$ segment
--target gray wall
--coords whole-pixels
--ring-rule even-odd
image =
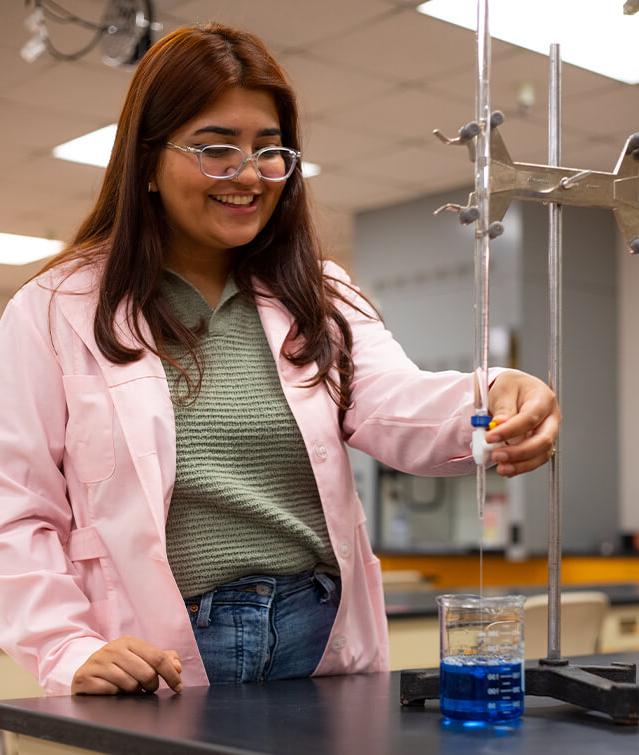
[[[474,322],[473,252],[472,229],[460,226],[455,215],[447,213],[434,217],[433,210],[446,203],[464,201],[464,191],[417,200],[357,215],[355,222],[355,249],[353,265],[357,281],[380,307],[387,324],[412,359],[425,369],[472,369]],[[494,244],[491,284],[491,325],[511,329],[519,325],[520,274],[520,216],[517,209],[509,219],[504,235]]]
[[[597,551],[607,543],[616,541],[619,520],[617,497],[617,368],[615,248],[614,221],[610,212],[564,209],[564,317],[563,478],[564,546],[567,551]],[[452,213],[433,217],[433,210],[447,202],[465,203],[466,191],[462,190],[359,214],[355,222],[354,273],[357,281],[379,306],[389,328],[412,359],[425,369],[471,369],[474,331],[473,302],[473,252],[472,229],[461,227]],[[530,203],[512,205],[505,219],[505,234],[492,245],[491,276],[491,325],[517,334],[520,368],[547,379],[547,209]],[[529,553],[546,551],[547,470],[528,474],[520,487],[524,503],[524,544]],[[496,350],[491,354],[491,364],[503,364],[509,353]]]
[[[619,391],[618,404],[620,477],[619,475],[620,519],[622,531],[629,534],[639,533],[639,465],[637,461],[637,417],[639,417],[639,391],[637,391],[637,377],[639,373],[639,350],[637,346],[637,323],[639,319],[639,257],[628,253],[627,246],[618,233],[617,263],[619,340],[618,344],[619,358]]]
[[[607,543],[615,543],[619,529],[617,385],[618,354],[617,343],[616,260],[615,222],[611,212],[565,207],[563,211],[563,361],[562,409],[563,419],[561,445],[562,465],[563,539],[566,550],[598,550]],[[523,224],[521,358],[521,368],[544,379],[547,375],[547,209],[530,202],[521,205]],[[526,543],[536,550],[546,542],[547,473],[542,469],[525,478],[526,520]]]

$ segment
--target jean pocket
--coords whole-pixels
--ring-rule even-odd
[[[313,576],[321,592],[320,603],[338,603],[341,592],[341,582],[339,577],[335,577],[323,572],[318,572]]]

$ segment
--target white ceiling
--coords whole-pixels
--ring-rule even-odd
[[[413,2],[393,0],[156,0],[155,4],[165,33],[185,24],[217,20],[246,28],[263,36],[291,76],[302,104],[305,159],[322,164],[323,174],[309,181],[321,228],[337,255],[350,247],[351,213],[470,184],[473,175],[465,150],[445,147],[431,135],[436,126],[451,135],[474,114],[474,33],[415,13]],[[54,145],[115,121],[132,75],[130,71],[104,66],[97,50],[78,62],[57,62],[46,55],[29,65],[18,54],[30,34],[23,25],[27,12],[23,0],[0,0],[0,157],[3,179],[0,185],[0,231],[67,239],[91,205],[103,171],[57,160],[49,155]],[[628,86],[572,66],[563,66],[563,165],[611,171],[628,134],[639,130],[639,86]],[[502,131],[515,161],[544,162],[547,156],[547,58],[493,40],[492,104],[508,115]],[[86,31],[52,24],[49,28],[55,44],[71,52],[89,39]],[[107,0],[58,0],[66,9],[98,21]],[[518,105],[518,91],[523,82],[533,85],[536,102],[525,114]],[[25,273],[0,265],[0,289],[9,289]]]

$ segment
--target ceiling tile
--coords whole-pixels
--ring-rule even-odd
[[[300,102],[300,111],[307,117],[334,112],[348,105],[355,105],[382,94],[388,90],[389,85],[376,77],[342,69],[327,61],[303,54],[282,54],[278,58],[290,76]]]
[[[439,93],[435,94],[427,90],[407,89],[398,89],[395,92],[360,105],[346,108],[335,118],[329,121],[350,129],[356,134],[361,132],[382,135],[394,140],[408,139],[431,139],[433,129],[437,128],[454,136],[461,125],[473,118],[472,103],[449,102]]]
[[[567,64],[562,67],[562,122],[564,143],[574,138],[582,142],[585,135],[597,135],[604,138],[612,134],[618,134],[634,122],[634,130],[639,130],[639,87],[622,84],[592,72]],[[506,114],[508,124],[514,121],[521,130],[526,121],[547,132],[548,102],[548,57],[520,49],[506,60],[498,61],[491,68],[491,100],[493,108],[501,110]],[[467,71],[442,77],[438,82],[429,83],[429,89],[453,99],[473,103],[475,83],[473,73]],[[532,95],[534,101],[526,107],[522,102],[524,94]],[[547,148],[541,157],[526,159],[530,161],[546,160]],[[542,145],[533,146],[533,151],[539,152]],[[545,136],[543,144],[548,143]]]
[[[192,0],[175,8],[171,13],[188,23],[202,23],[214,21],[240,27],[257,34],[270,44],[274,44],[281,48],[302,48],[313,42],[337,35],[363,24],[373,18],[390,12],[389,6],[380,0],[323,0],[319,3],[294,0],[259,0],[218,0],[213,4],[208,0]]]
[[[619,138],[619,150],[626,137],[635,132],[639,132],[639,85],[630,85],[612,82],[605,90],[574,98],[570,101],[569,106],[563,109],[563,122],[567,126],[591,135],[598,135]]]
[[[29,187],[38,187],[50,193],[55,193],[57,199],[66,198],[72,203],[77,197],[94,196],[102,183],[105,170],[92,166],[84,165],[54,158],[50,156],[44,156],[31,159],[27,164],[23,166],[12,188],[13,191],[19,191],[24,188],[28,192]]]
[[[64,196],[58,197],[43,189],[34,188],[27,203],[23,201],[16,201],[15,206],[11,204],[12,199],[0,190],[0,228],[3,232],[14,233],[59,239],[65,241],[69,240],[73,233],[90,210],[93,204],[92,200],[76,200],[70,202]]]
[[[604,142],[590,139],[586,140],[571,142],[563,148],[562,158],[561,162],[563,166],[575,169],[587,169],[612,173],[620,156],[624,143],[623,139],[618,141],[612,138]]]
[[[4,182],[0,183],[0,231],[4,232],[57,238],[56,217],[53,213],[53,208],[58,199],[50,192],[38,186],[33,186],[29,193],[24,192],[24,187],[14,190],[15,181]]]
[[[423,193],[427,192],[433,176],[445,176],[447,183],[455,185],[473,182],[473,166],[468,157],[466,151],[447,149],[442,145],[441,150],[436,147],[432,149],[410,147],[380,151],[379,157],[371,157],[366,161],[356,166],[349,164],[345,167],[353,177],[361,178],[366,177],[380,183],[389,182],[395,184],[409,184]]]
[[[117,120],[132,74],[128,71],[111,68],[107,66],[94,67],[80,62],[74,63],[62,63],[43,72],[29,83],[29,87],[15,86],[7,88],[4,93],[4,97],[14,102],[27,104],[36,103],[43,108],[47,108],[54,113],[65,112],[71,114],[98,116],[108,122]]]
[[[512,53],[505,58],[495,59],[491,67],[490,81],[491,91],[491,101],[494,108],[508,112],[520,109],[522,84],[532,88],[534,102],[529,109],[535,114],[545,119],[547,115],[549,64],[547,56],[512,46]],[[565,63],[562,67],[562,93],[564,103],[577,96],[606,87],[612,81],[604,76]],[[474,68],[459,72],[444,75],[438,80],[428,82],[433,90],[445,92],[449,97],[474,103],[476,80]]]
[[[470,31],[418,14],[412,9],[407,9],[367,26],[362,25],[344,37],[313,45],[312,51],[325,59],[330,59],[337,65],[349,66],[354,70],[376,75],[387,81],[410,81],[426,79],[432,80],[451,70],[474,70],[475,54],[474,34]],[[495,57],[505,52],[510,53],[511,46],[495,41],[493,52]]]
[[[43,55],[32,63],[28,63],[22,59],[17,49],[5,47],[0,44],[0,97],[8,87],[20,86],[28,88],[30,81],[38,76],[44,71],[48,70],[56,65],[55,61],[49,56]]]
[[[317,163],[326,168],[340,167],[343,163],[364,160],[367,155],[378,152],[384,149],[388,142],[386,138],[361,132],[355,132],[320,121],[307,123],[303,130],[303,148],[304,158]]]
[[[67,114],[53,111],[49,108],[41,105],[34,97],[28,105],[0,98],[0,117],[2,121],[2,133],[5,144],[29,148],[28,154],[44,154],[49,152],[53,146],[104,125],[95,118],[76,116],[71,117]]]
[[[339,174],[324,172],[309,182],[309,192],[313,201],[329,208],[341,211],[356,211],[393,203],[416,196],[419,192],[413,187],[407,187],[385,181],[373,181],[365,177],[356,177],[350,174]]]
[[[586,137],[577,135],[565,129],[563,137],[560,164],[567,168],[578,169],[588,169],[611,172],[616,164],[624,143],[623,139],[618,140],[613,137]],[[539,125],[528,122],[524,119],[509,119],[500,129],[508,151],[513,161],[543,165],[548,164],[547,133]]]
[[[154,4],[157,12],[172,12],[176,11],[180,7],[193,0],[155,0]]]
[[[2,16],[2,32],[0,35],[0,47],[16,51],[20,50],[30,37],[30,33],[26,27],[25,22],[31,11],[25,7],[25,2],[13,2],[3,3]]]
[[[500,128],[500,132],[509,153],[513,161],[538,164],[546,164],[548,160],[548,131],[546,123],[535,120],[529,117],[516,115],[512,117],[507,116],[504,123]]]

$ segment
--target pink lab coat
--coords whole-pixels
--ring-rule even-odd
[[[170,394],[160,358],[146,351],[138,362],[119,366],[108,361],[97,348],[93,332],[96,269],[74,272],[51,301],[51,288],[60,282],[60,272],[52,271],[23,287],[7,306],[0,328],[0,647],[35,676],[47,694],[69,694],[74,671],[107,642],[123,635],[138,636],[162,649],[175,649],[182,660],[184,686],[209,684],[184,603],[170,569],[165,549],[165,526],[175,473],[175,426]],[[416,368],[382,324],[343,306],[353,329],[355,372],[352,409],[348,410],[343,433],[339,430],[337,409],[324,387],[304,388],[298,384],[315,372],[313,365],[297,369],[282,356],[294,320],[278,300],[258,297],[258,311],[280,375],[282,387],[306,444],[342,577],[342,600],[327,646],[315,675],[378,671],[388,669],[388,643],[379,560],[372,553],[366,531],[364,511],[355,490],[345,442],[400,470],[426,475],[466,474],[475,468],[469,455],[472,376],[455,372],[427,373]],[[122,306],[117,319],[124,341],[134,344]],[[348,280],[343,270],[329,262],[326,272]]]

